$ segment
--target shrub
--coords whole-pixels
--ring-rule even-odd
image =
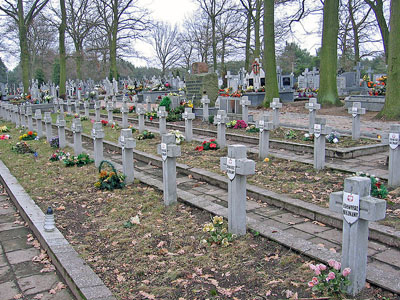
[[[252,133],[256,132],[258,132],[261,130],[254,125],[251,125],[246,128],[246,132]]]
[[[208,122],[211,124],[215,123],[214,122],[214,115],[210,115],[208,118]]]
[[[83,166],[94,162],[94,160],[90,158],[88,154],[84,153],[83,153],[76,156],[67,156],[62,160],[66,167],[71,167],[76,165],[77,167],[81,167]]]
[[[171,101],[169,97],[167,96],[165,96],[160,103],[159,107],[160,106],[165,106],[166,111],[168,111],[169,113],[170,109]]]

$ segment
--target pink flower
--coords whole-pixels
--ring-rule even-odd
[[[314,271],[317,276],[319,276],[321,274],[321,270],[320,272],[319,268],[315,268],[315,270]]]
[[[92,118],[91,123],[94,123],[94,120]]]
[[[330,280],[336,279],[335,278],[335,273],[333,272],[329,272],[328,276],[326,277]]]
[[[336,262],[335,260],[331,259],[327,261],[329,262],[328,263],[330,267],[334,267],[334,266]]]
[[[308,265],[310,266],[310,269],[314,271],[316,268],[316,266],[312,264]]]
[[[341,263],[339,262],[335,262],[334,267],[334,269],[339,270],[341,269]]]
[[[350,268],[345,268],[342,273],[343,276],[346,277],[350,274],[351,270]]]
[[[314,284],[311,280],[309,283],[308,281],[308,286],[311,287],[315,286],[314,285]]]
[[[312,280],[312,282],[314,285],[319,283],[319,282],[317,277],[313,277]]]
[[[319,270],[323,271],[326,270],[327,267],[323,264],[319,264],[318,266]]]

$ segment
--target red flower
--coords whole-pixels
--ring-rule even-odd
[[[28,135],[33,135],[33,132],[32,131],[28,131]]]
[[[208,142],[204,141],[203,140],[202,145],[204,145]]]
[[[151,117],[150,115],[150,121],[154,120],[153,119],[152,115]]]
[[[376,182],[375,185],[379,190],[381,187],[381,182]]]
[[[212,143],[208,146],[210,146],[210,148],[216,148],[216,144]]]
[[[211,139],[210,142],[215,142],[215,139]]]
[[[203,151],[204,149],[204,147],[203,146],[199,146],[197,150],[199,151]]]

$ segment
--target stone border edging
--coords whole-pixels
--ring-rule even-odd
[[[253,185],[247,184],[247,195],[255,199],[263,201],[267,203],[287,210],[313,220],[324,223],[337,228],[341,229],[343,220],[340,214],[332,212],[328,209],[297,199],[291,198],[284,194],[279,194]],[[228,179],[215,173],[202,169],[190,167],[184,164],[177,163],[176,167],[177,171],[187,175],[191,175],[195,178],[216,186],[227,189],[228,183]],[[390,246],[400,247],[400,232],[390,227],[373,222],[370,222],[370,238],[377,241],[381,242]],[[153,163],[160,168],[162,164],[161,158],[156,156],[139,151],[134,148],[134,158],[147,163],[151,162]],[[121,147],[115,143],[104,140],[104,148],[121,153]],[[82,139],[88,141],[93,139],[89,136],[82,133]],[[66,127],[66,131],[71,132]]]
[[[68,242],[57,228],[52,232],[46,232],[43,227],[45,215],[11,173],[7,166],[0,159],[0,179],[10,198],[16,206],[24,220],[26,221],[43,248],[46,250],[53,263],[70,288],[72,293],[77,299],[88,300],[116,300],[111,292],[93,270],[80,258],[78,253],[74,249]]]
[[[379,153],[388,150],[388,144],[380,143],[379,144],[365,145],[347,148],[332,148],[326,147],[326,157],[331,158],[352,159],[363,155]],[[291,151],[310,153],[313,153],[314,145],[293,143],[293,142],[274,139],[270,139],[270,147],[274,149],[283,149]],[[227,140],[228,139],[235,142],[242,142],[254,145],[259,145],[259,137],[245,136],[233,133],[226,133]],[[218,136],[216,131],[205,129],[193,128],[193,133],[200,135],[205,134],[210,137],[214,137]],[[166,123],[167,129],[180,130],[184,132],[185,127],[180,125]],[[150,122],[145,120],[145,125],[157,128],[159,123],[155,120]],[[116,120],[122,121],[122,117],[115,115],[112,117]],[[138,119],[132,118],[127,118],[133,123],[138,123]],[[100,117],[107,119],[108,116],[101,114]],[[95,116],[91,112],[90,115]]]

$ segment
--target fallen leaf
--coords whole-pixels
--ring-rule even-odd
[[[156,300],[155,296],[146,292],[142,291],[139,291],[139,294],[147,299],[152,300]]]
[[[123,277],[125,276],[122,276],[120,273],[118,276],[117,274],[117,278],[118,282],[123,282],[127,280]]]
[[[157,246],[157,248],[161,248],[167,243],[164,241],[160,241]]]
[[[65,210],[65,206],[61,205],[62,206],[57,207],[56,210],[59,211],[64,211]]]
[[[324,227],[326,227],[326,225],[322,223],[317,221],[313,221],[312,223],[319,226]]]

